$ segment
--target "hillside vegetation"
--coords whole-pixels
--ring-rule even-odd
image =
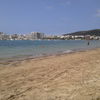
[[[100,29],[96,29],[94,30],[82,31],[75,32],[66,34],[63,35],[89,35],[94,36],[92,35],[99,36],[100,36]]]

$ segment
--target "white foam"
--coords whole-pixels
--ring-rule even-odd
[[[70,53],[74,51],[71,50],[65,50],[67,51],[63,51],[63,53]]]

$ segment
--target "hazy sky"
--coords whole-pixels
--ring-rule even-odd
[[[0,0],[0,32],[13,33],[28,33],[34,31],[43,32],[49,34],[60,34],[65,33],[78,31],[83,30],[97,29],[99,28],[100,30],[100,0]]]

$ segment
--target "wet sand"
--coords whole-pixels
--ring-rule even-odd
[[[0,66],[0,100],[100,100],[100,49],[95,49],[93,50],[89,50],[78,52],[67,54],[54,55],[45,57],[42,57],[34,59],[28,59],[20,61],[10,61],[5,63],[1,63]]]

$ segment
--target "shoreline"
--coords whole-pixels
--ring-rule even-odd
[[[0,51],[1,49],[0,56],[1,56],[0,59],[0,63],[4,63],[8,62],[19,61],[27,59],[34,59],[48,56],[59,55],[68,53],[73,52],[84,51],[90,49],[98,48],[98,47],[100,48],[99,42],[100,42],[99,40],[98,42],[94,41],[93,43],[93,40],[89,46],[88,46],[86,41],[82,41],[84,40],[76,42],[75,43],[74,45],[74,41],[70,41],[69,43],[69,39],[68,41],[63,41],[53,42],[55,41],[47,42],[38,42],[40,43],[36,42],[35,43],[33,42],[27,42],[26,44],[29,43],[29,49],[27,44],[26,46],[25,44],[23,41],[22,43],[18,42],[18,45],[16,41],[13,45],[13,42],[11,42],[4,44],[5,49],[3,47],[2,49],[2,46],[3,44],[1,44],[1,48]],[[56,46],[58,43],[59,45],[56,48]],[[27,47],[23,48],[23,46],[24,45]],[[22,47],[20,48],[18,50],[18,47]],[[3,53],[3,48],[4,50],[4,51]],[[5,47],[8,46],[7,48]],[[10,48],[11,45],[11,50]],[[54,42],[54,46],[53,44]],[[17,45],[17,47],[15,46]],[[62,44],[59,44],[60,43]]]
[[[70,50],[58,52],[54,54],[43,54],[40,56],[35,56],[35,57],[31,55],[26,55],[28,56],[22,55],[25,57],[16,56],[8,58],[0,58],[0,65],[6,65],[14,62],[19,62],[27,60],[35,60],[44,59],[49,57],[56,56],[66,55],[79,52],[85,52],[91,50],[89,51],[93,50],[100,49],[100,47],[96,47],[98,48],[91,48],[85,49],[87,48],[83,49],[75,50]],[[8,64],[6,64],[6,63],[7,63]]]
[[[63,51],[59,53],[60,52],[53,54],[43,54],[40,56],[32,57],[34,56],[30,55],[23,57],[16,56],[8,58],[1,59],[0,57],[0,65],[6,65],[11,63],[24,61],[31,60],[36,60],[45,59],[51,57],[53,57],[54,55],[54,57],[66,55],[74,53],[83,52],[94,50],[100,49],[99,47],[95,48],[90,48],[86,49],[72,50],[68,51],[70,50],[67,51],[69,52]]]
[[[98,97],[100,100],[100,48],[95,48],[97,49],[88,50],[72,53],[49,56],[39,58],[23,60],[21,61],[10,62],[9,64],[3,65],[5,66],[4,68],[1,64],[0,67],[0,99],[3,100],[98,100]]]

